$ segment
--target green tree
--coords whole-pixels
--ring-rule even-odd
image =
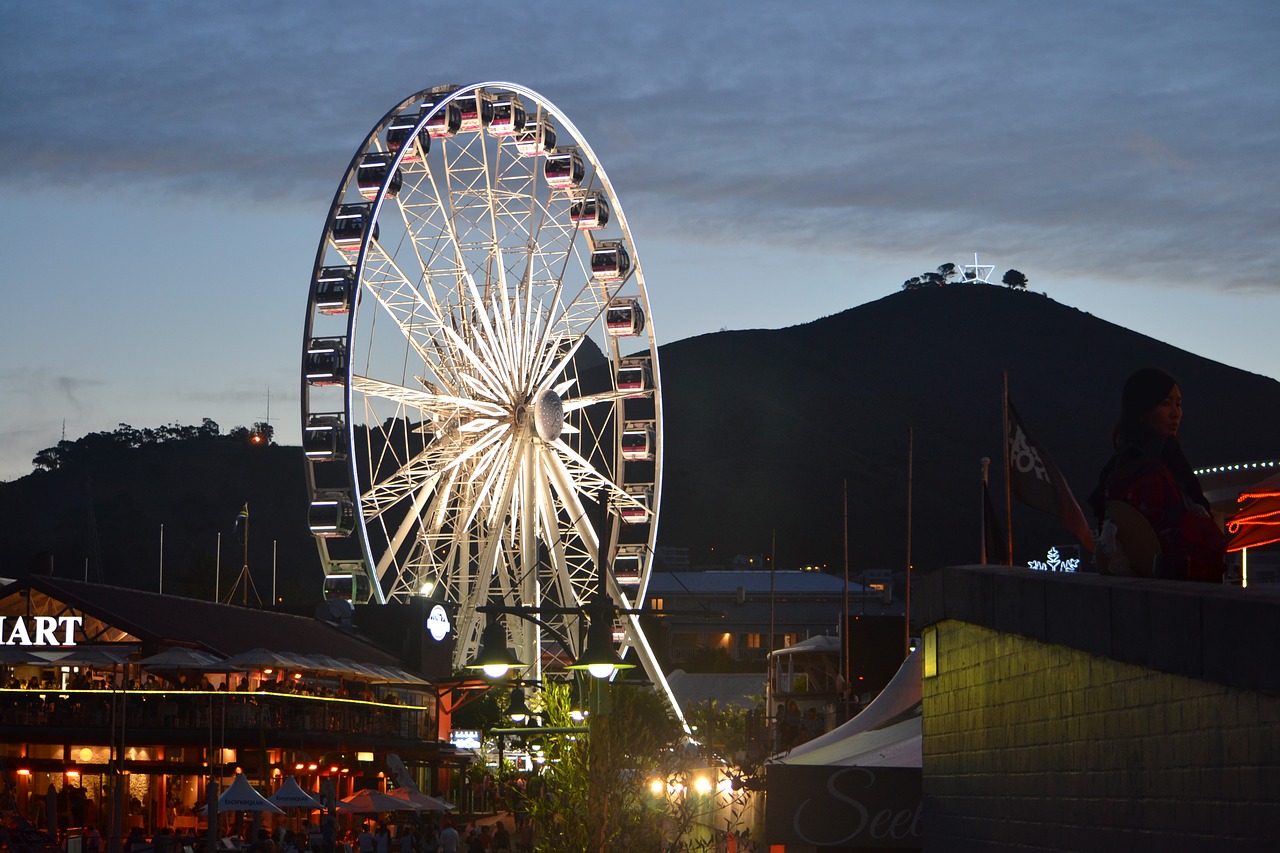
[[[537,828],[537,851],[573,851],[661,850],[676,838],[686,850],[713,850],[712,825],[717,793],[697,791],[696,777],[709,778],[706,761],[686,738],[679,724],[656,694],[647,688],[592,683],[602,693],[585,733],[547,734],[543,739],[546,758],[541,775],[526,787],[525,806]],[[549,682],[540,695],[542,715],[548,727],[572,727],[570,685]]]

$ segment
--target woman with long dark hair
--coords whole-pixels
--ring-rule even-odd
[[[1177,434],[1182,420],[1182,392],[1175,378],[1158,368],[1143,368],[1133,373],[1125,382],[1121,404],[1121,416],[1113,434],[1115,454],[1102,470],[1098,485],[1088,499],[1099,522],[1099,568],[1105,573],[1221,583],[1223,578],[1226,538],[1209,512],[1210,506],[1182,450]]]

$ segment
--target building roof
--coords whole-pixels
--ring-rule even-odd
[[[837,595],[843,593],[845,587],[843,579],[821,572],[786,570],[773,572],[748,570],[739,571],[725,570],[712,570],[700,572],[652,572],[645,595],[690,593],[695,594],[735,594],[740,587],[748,595],[767,595],[772,591],[777,594]],[[862,587],[851,580],[848,587],[851,594],[861,594]]]
[[[677,701],[686,714],[698,703],[714,700],[719,706],[735,706],[746,709],[752,708],[762,701],[766,691],[767,673],[688,673],[680,668],[668,674],[667,680]]]
[[[168,645],[188,646],[228,657],[258,648],[350,659],[356,662],[398,667],[401,660],[352,632],[320,619],[138,590],[39,575],[34,575],[0,588],[0,613],[18,615],[61,605],[89,616],[141,640],[144,651]]]

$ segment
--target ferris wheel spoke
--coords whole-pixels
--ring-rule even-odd
[[[641,546],[641,585],[647,578],[655,537],[661,466],[661,400],[656,341],[650,325],[621,330],[605,316],[623,298],[648,317],[649,307],[629,228],[600,162],[566,116],[534,92],[510,83],[483,83],[426,90],[400,103],[369,136],[339,186],[316,257],[308,309],[302,410],[314,528],[327,576],[349,576],[355,558],[363,565],[367,585],[348,594],[377,602],[414,596],[428,581],[459,608],[455,666],[475,655],[485,617],[476,609],[494,601],[536,607],[543,602],[579,607],[604,580],[617,601],[634,589],[599,575],[619,547],[616,536],[601,544],[592,523],[597,505],[626,521],[639,521],[625,547]],[[539,674],[547,636],[538,626],[509,625],[510,636]],[[624,431],[639,420],[650,433],[653,457],[635,465],[624,449]],[[548,609],[544,622],[577,655],[579,618]],[[616,388],[617,376],[641,367],[643,388]],[[619,248],[603,267],[595,255],[599,246]],[[355,521],[343,521],[343,500]]]

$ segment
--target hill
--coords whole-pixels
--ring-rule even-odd
[[[1033,293],[973,283],[901,292],[811,323],[778,330],[720,332],[669,344],[661,349],[666,441],[661,544],[691,546],[694,563],[715,553],[770,553],[776,535],[778,565],[842,564],[842,490],[847,477],[852,569],[905,566],[907,541],[908,430],[912,447],[912,562],[919,567],[977,561],[979,554],[981,457],[991,457],[992,492],[1003,507],[1001,371],[1008,369],[1010,394],[1030,434],[1047,449],[1083,503],[1108,455],[1123,379],[1137,366],[1160,365],[1180,379],[1187,407],[1182,440],[1195,466],[1280,456],[1280,383],[1188,353]],[[1051,517],[1014,504],[1015,555],[1022,564],[1072,540]]]
[[[694,564],[725,563],[737,553],[777,554],[778,566],[843,565],[843,489],[847,481],[851,568],[902,568],[907,544],[908,439],[911,435],[912,563],[918,567],[974,562],[979,554],[981,457],[990,456],[993,497],[1003,507],[1001,371],[1008,369],[1010,392],[1028,430],[1053,458],[1082,502],[1106,458],[1124,377],[1138,366],[1159,365],[1179,377],[1187,404],[1183,440],[1192,464],[1205,465],[1280,457],[1280,383],[1191,354],[1033,293],[971,283],[903,292],[810,323],[778,330],[727,331],[676,342],[660,348],[666,447],[659,545],[689,546]],[[244,561],[231,527],[243,503],[250,505],[250,563],[260,599],[270,599],[273,564],[280,595],[293,602],[318,598],[321,573],[308,522],[301,448],[252,445],[222,438],[156,443],[0,484],[0,576],[24,576],[36,554],[50,554],[55,574],[149,589],[158,587],[160,527],[164,525],[165,590],[209,598],[220,533],[224,597]],[[1014,504],[1015,557],[1021,563],[1072,542],[1054,518]]]

